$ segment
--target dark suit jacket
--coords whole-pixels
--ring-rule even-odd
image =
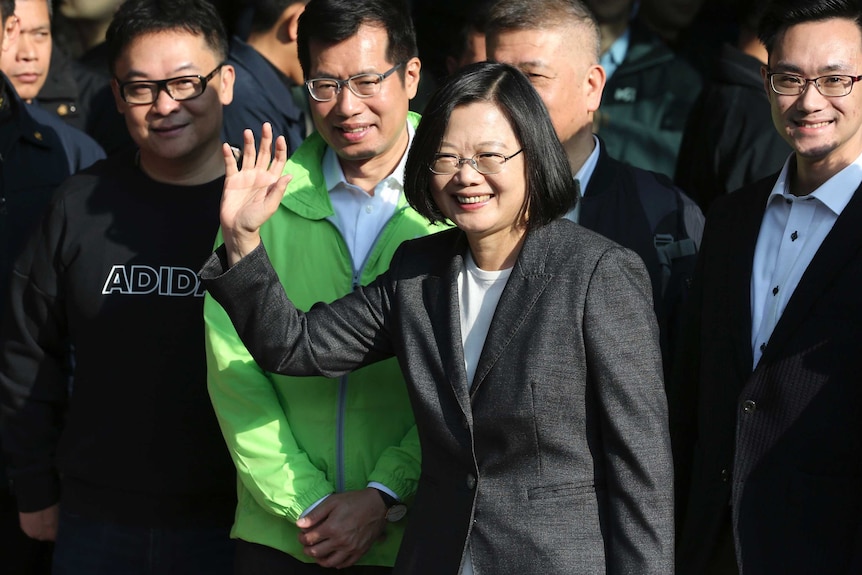
[[[712,553],[730,503],[738,552],[746,575],[862,574],[862,360],[862,195],[858,190],[817,252],[786,307],[756,369],[752,371],[750,282],[754,251],[767,199],[776,175],[716,201],[708,219],[691,297],[693,314],[670,392],[673,436],[683,522],[678,551],[679,574],[703,575]]]
[[[271,122],[274,136],[284,135],[287,141],[290,154],[297,149],[305,137],[305,120],[302,110],[295,104],[291,91],[286,84],[285,80],[267,60],[253,48],[235,36],[231,41],[230,53],[227,62],[234,66],[236,74],[233,102],[224,108],[222,135],[224,140],[233,146],[241,148],[243,143],[243,130],[252,129],[257,143],[260,139],[262,123]]]
[[[403,244],[394,257],[389,271],[367,286],[328,306],[319,304],[305,315],[295,310],[282,291],[261,247],[219,278],[224,262],[214,255],[201,273],[208,288],[229,314],[248,348],[264,370],[299,375],[317,373],[331,377],[395,354],[408,382],[422,447],[422,473],[395,571],[407,574],[456,574],[468,541],[476,574],[520,573],[641,574],[667,575],[672,568],[672,477],[659,351],[647,275],[636,255],[569,221],[556,221],[529,234],[498,304],[477,368],[472,388],[468,388],[461,343],[457,282],[467,244],[463,232],[454,229]]]
[[[697,257],[695,251],[669,260],[660,257],[656,244],[657,236],[668,237],[677,242],[689,239],[696,245],[700,245],[704,219],[700,209],[664,176],[628,165],[611,157],[601,141],[597,164],[581,201],[579,224],[592,230],[635,252],[642,258],[651,280],[655,311],[659,324],[663,356],[668,374],[674,347],[681,320],[682,305],[687,296]],[[653,215],[652,219],[647,213],[648,209]]]

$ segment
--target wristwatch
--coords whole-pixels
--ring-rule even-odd
[[[379,494],[387,510],[386,512],[385,519],[389,522],[397,522],[404,518],[407,512],[407,507],[406,505],[382,490],[374,488]]]

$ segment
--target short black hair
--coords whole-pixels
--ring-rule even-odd
[[[855,21],[856,25],[862,30],[862,4],[857,0],[774,0],[767,5],[761,16],[758,28],[758,37],[765,46],[768,53],[772,53],[779,36],[790,27],[797,24],[837,18]]]
[[[217,56],[219,62],[224,62],[228,53],[228,40],[224,25],[219,14],[211,2],[204,0],[125,0],[120,6],[109,26],[106,37],[110,68],[113,74],[118,59],[131,42],[141,35],[176,30],[184,30],[193,34],[203,36],[209,46]]]
[[[525,30],[539,30],[567,25],[582,26],[592,36],[586,39],[592,52],[591,56],[599,63],[601,36],[597,20],[589,7],[580,0],[499,0],[490,7],[485,32],[489,36],[508,31]],[[573,44],[572,50],[579,49]]]
[[[310,42],[317,41],[329,44],[334,44],[345,40],[356,34],[361,25],[378,26],[386,30],[388,39],[386,58],[392,64],[404,63],[417,55],[416,35],[408,7],[405,0],[311,0],[299,19],[297,43],[299,60],[305,77],[309,77],[311,67]],[[403,79],[404,69],[398,70]]]
[[[15,0],[0,0],[0,23],[5,24],[6,19],[13,15],[15,11]]]
[[[304,3],[308,0],[249,0],[248,4],[252,11],[250,27],[250,33],[261,33],[270,30],[278,21],[285,9],[294,4]]]
[[[433,95],[426,108],[413,140],[405,167],[404,186],[406,198],[412,207],[432,223],[445,221],[445,217],[433,199],[430,186],[432,175],[429,166],[440,145],[452,112],[457,107],[476,102],[486,102],[495,105],[507,119],[522,148],[526,167],[527,199],[521,211],[530,228],[538,228],[563,215],[576,204],[577,194],[568,158],[558,138],[542,100],[526,76],[511,65],[489,62],[480,62],[465,67],[448,78]]]
[[[462,4],[461,9],[449,15],[449,25],[439,32],[446,39],[444,47],[447,56],[460,58],[468,48],[468,41],[471,33],[476,32],[484,34],[488,19],[488,13],[490,6],[490,0],[482,1],[480,0],[472,3],[468,11],[464,12]]]

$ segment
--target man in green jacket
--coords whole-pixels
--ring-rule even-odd
[[[343,573],[387,573],[394,563],[404,529],[403,511],[417,488],[421,453],[405,384],[394,359],[361,369],[337,380],[310,381],[262,372],[244,347],[224,310],[208,296],[205,306],[209,393],[238,472],[239,503],[232,535],[238,539],[236,573],[324,573],[336,567]],[[420,70],[412,24],[403,3],[393,0],[311,0],[299,22],[299,55],[310,97],[311,110],[316,130],[293,154],[285,169],[292,177],[277,212],[260,232],[287,294],[305,310],[318,301],[331,302],[387,270],[391,256],[402,241],[428,234],[431,226],[405,203],[402,185],[404,164],[418,117],[408,112],[409,101],[416,94]]]

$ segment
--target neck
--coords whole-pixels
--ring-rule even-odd
[[[489,236],[479,237],[468,235],[468,241],[473,259],[479,268],[486,271],[496,271],[513,268],[523,245],[526,235],[526,230],[524,225],[511,228],[508,232],[501,232]]]
[[[283,41],[275,34],[268,34],[261,33],[250,35],[246,42],[282,73],[291,79],[295,83],[300,85],[303,81],[302,72],[298,65],[297,48],[295,42]]]
[[[407,151],[407,146],[409,139],[406,124],[402,136],[391,149],[383,153],[367,159],[357,160],[347,160],[339,157],[339,162],[347,182],[360,188],[373,195],[375,187],[385,178],[393,172],[400,162],[403,156]]]
[[[595,148],[595,142],[593,137],[592,126],[588,125],[569,140],[563,143],[564,148],[568,157],[571,169],[573,175],[579,171]]]
[[[208,146],[206,152],[196,151],[195,158],[166,159],[157,157],[143,152],[139,152],[139,165],[142,171],[155,181],[178,186],[195,186],[205,184],[225,175],[224,161],[220,152],[220,144],[216,141],[216,147]]]
[[[600,45],[601,54],[605,54],[608,51],[612,44],[623,35],[628,26],[628,18],[617,21],[601,23],[599,27],[601,40]]]
[[[768,63],[768,54],[765,46],[759,40],[754,32],[746,29],[740,31],[737,46],[742,52],[757,59],[764,65]]]
[[[794,160],[795,166],[790,166],[791,174],[789,186],[790,193],[796,196],[805,196],[814,191],[836,174],[845,168],[850,163],[828,158],[813,161],[801,158],[797,155]]]

